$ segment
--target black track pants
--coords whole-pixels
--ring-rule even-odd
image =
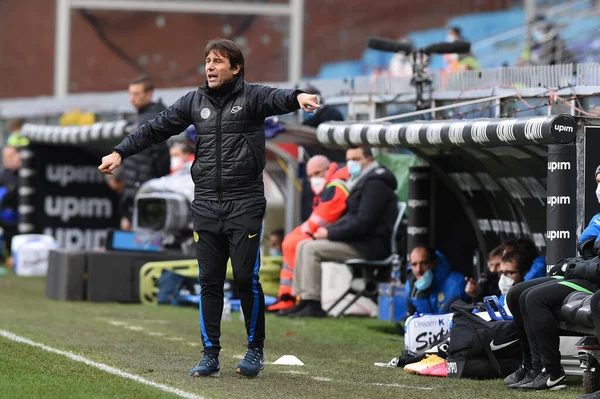
[[[242,201],[205,202],[201,203],[202,213],[194,209],[194,238],[196,242],[196,255],[199,266],[199,281],[201,289],[200,312],[200,326],[203,345],[206,352],[218,354],[220,350],[220,326],[223,307],[224,294],[223,289],[228,258],[231,258],[235,283],[239,291],[242,310],[244,314],[248,339],[248,347],[263,347],[265,336],[264,295],[259,280],[261,228],[265,210],[264,201]]]
[[[555,311],[560,308],[565,298],[571,293],[577,291],[581,291],[591,293],[597,290],[597,286],[585,280],[572,280],[566,281],[562,280],[554,284],[546,284],[535,287],[525,293],[525,304],[527,312],[525,326],[527,330],[527,334],[530,339],[530,346],[533,338],[537,343],[543,366],[552,376],[558,376],[561,368],[560,362],[561,356],[559,349],[559,337],[558,320],[555,315]]]
[[[524,366],[530,369],[542,370],[542,364],[537,343],[531,346],[528,338],[525,323],[529,322],[523,318],[528,316],[525,309],[525,301],[521,303],[520,299],[526,297],[523,295],[526,291],[543,284],[554,284],[558,282],[555,278],[549,277],[544,277],[521,282],[513,286],[506,295],[506,302],[513,316],[522,350]]]

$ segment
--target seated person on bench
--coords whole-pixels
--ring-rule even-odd
[[[390,242],[394,224],[398,214],[398,206],[396,194],[397,180],[390,170],[374,161],[370,148],[364,147],[349,148],[346,153],[347,165],[350,177],[346,185],[350,190],[346,203],[346,213],[329,228],[319,227],[313,236],[315,240],[305,240],[298,243],[294,276],[294,295],[300,296],[300,302],[295,306],[278,314],[293,317],[325,317],[326,313],[321,306],[321,263],[326,261],[343,262],[351,259],[362,258],[371,260],[384,259],[391,254]]]
[[[457,299],[468,299],[465,290],[466,282],[463,275],[456,271],[452,271],[449,264],[444,255],[430,247],[423,245],[417,245],[410,252],[409,268],[410,272],[405,287],[407,295],[407,318],[415,313],[430,314],[442,314],[450,312],[450,305]]]
[[[314,196],[313,202],[314,208],[309,218],[302,224],[285,236],[282,244],[283,262],[280,274],[280,286],[278,294],[278,302],[268,307],[268,311],[279,311],[291,308],[296,304],[296,298],[292,295],[292,291],[297,247],[300,242],[311,238],[319,227],[328,227],[339,219],[346,210],[346,203],[348,192],[344,182],[349,179],[348,167],[338,168],[337,164],[332,162],[326,157],[322,155],[317,155],[310,158],[307,163],[306,170]]]
[[[506,301],[513,316],[519,337],[523,354],[523,364],[503,381],[510,388],[515,388],[537,390],[561,389],[566,387],[566,377],[560,363],[561,359],[559,348],[559,333],[557,320],[554,313],[562,304],[565,298],[572,292],[581,291],[591,293],[597,291],[600,286],[600,275],[597,280],[594,273],[579,273],[581,269],[566,272],[558,265],[551,269],[549,276],[526,281],[511,289],[507,294]],[[598,233],[596,218],[600,215],[596,215],[582,234],[578,241],[578,246]],[[600,203],[600,167],[597,167],[595,177],[598,184],[598,199]],[[592,276],[594,281],[590,281]]]
[[[526,275],[525,275],[523,280],[526,281],[546,276],[546,260],[544,255],[540,255],[534,242],[531,239],[524,238],[520,239],[508,240],[503,243],[504,249],[504,254],[512,251],[518,249],[527,253],[530,260],[530,266]]]
[[[471,299],[473,303],[482,302],[484,297],[494,295],[500,297],[501,293],[498,285],[500,277],[500,266],[504,248],[502,244],[490,251],[488,257],[487,270],[482,273],[481,274],[478,280],[476,280],[471,277],[464,277],[467,282],[465,292]]]

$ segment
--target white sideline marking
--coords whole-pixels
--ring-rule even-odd
[[[394,383],[373,383],[370,385],[389,387],[393,387],[406,388],[424,390],[433,390],[433,388],[431,387],[423,387],[407,385]]]
[[[135,331],[139,331],[143,330],[143,327],[137,326],[127,326],[128,329]]]
[[[117,326],[125,326],[126,324],[126,323],[119,321],[112,320],[108,321],[109,324]]]
[[[64,356],[72,360],[97,368],[106,372],[112,374],[125,378],[130,379],[136,382],[154,387],[166,392],[174,394],[187,399],[205,399],[201,396],[187,392],[162,384],[151,381],[136,375],[131,374],[101,363],[94,362],[88,359],[70,352],[56,349],[30,340],[16,335],[4,330],[0,330],[0,336],[1,336],[9,340],[40,348],[46,351]]]
[[[149,335],[154,336],[163,336],[166,334],[159,332],[148,332]]]
[[[333,381],[329,378],[316,376],[317,377],[312,377],[313,380],[321,382],[328,382]]]

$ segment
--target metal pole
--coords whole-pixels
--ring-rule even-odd
[[[525,10],[525,44],[527,49],[530,50],[532,43],[532,37],[531,30],[532,22],[536,15],[537,10],[536,9],[536,0],[525,0],[524,8]]]
[[[69,82],[70,45],[71,11],[69,0],[56,0],[55,37],[54,72],[54,93],[55,97],[64,97],[68,94]]]
[[[289,175],[286,185],[285,203],[285,221],[284,225],[286,234],[290,233],[294,229],[296,225],[297,194],[294,182],[297,178],[297,163],[293,160],[289,160],[286,162]]]
[[[288,80],[293,84],[299,84],[302,78],[302,68],[303,60],[302,56],[303,52],[303,36],[304,14],[304,0],[290,0],[290,27],[288,53]]]
[[[272,16],[289,16],[291,12],[291,7],[287,4],[270,4],[239,2],[205,1],[180,1],[146,0],[71,0],[71,7],[76,8],[139,11],[174,12],[220,14],[236,14]]]

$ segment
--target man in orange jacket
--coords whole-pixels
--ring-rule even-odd
[[[282,245],[283,257],[283,262],[280,274],[280,286],[278,296],[278,302],[268,307],[268,311],[279,311],[293,307],[296,302],[295,298],[292,294],[293,272],[295,266],[296,248],[301,241],[312,238],[313,233],[320,227],[327,227],[339,219],[345,211],[348,192],[344,184],[349,178],[349,173],[346,167],[338,169],[338,164],[330,162],[328,158],[322,155],[316,155],[309,159],[306,167],[307,175],[310,180],[312,190],[314,194],[313,203],[313,211],[308,219],[302,224],[286,235]]]

